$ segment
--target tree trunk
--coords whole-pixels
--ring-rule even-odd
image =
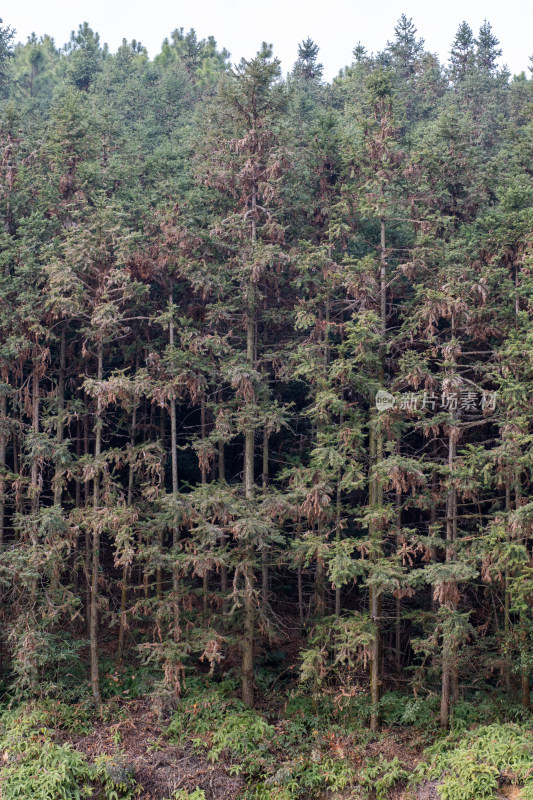
[[[337,474],[336,497],[335,535],[337,544],[340,544],[341,538],[341,470],[339,467]],[[341,589],[340,585],[336,584],[335,591],[335,615],[340,617],[341,609]],[[339,421],[339,427],[342,428],[344,419],[343,418],[343,414],[341,413]]]
[[[95,514],[92,547],[90,621],[90,648],[91,670],[91,684],[94,701],[98,713],[100,713],[102,704],[100,690],[99,669],[98,634],[98,589],[99,567],[100,533],[100,527],[96,517],[99,506],[100,476],[100,463],[102,440],[102,402],[99,396],[97,402],[95,425],[95,469],[93,485],[93,506]],[[103,346],[99,343],[97,359],[97,379],[100,383],[103,378]]]
[[[207,569],[204,569],[202,580],[202,600],[204,612],[207,612],[208,608],[209,572]],[[202,396],[201,401],[200,416],[201,414],[201,440],[204,441],[206,437],[206,407],[205,396]],[[201,481],[202,485],[206,485],[207,481],[207,471],[204,458],[202,459],[201,474]]]
[[[370,670],[370,691],[372,708],[370,722],[371,732],[377,732],[379,725],[379,718],[378,705],[380,697],[380,688],[381,678],[380,674],[381,652],[380,607],[380,596],[378,588],[374,585],[369,586],[369,606],[370,616],[374,629],[374,636],[371,649]],[[369,443],[370,467],[369,493],[370,491],[369,502],[370,507],[375,509],[379,502],[378,480],[372,473],[373,467],[378,462],[378,452],[379,438],[371,424]],[[370,559],[374,563],[379,556],[380,546],[380,532],[372,522],[369,530],[370,544]]]
[[[161,566],[158,566],[156,570],[156,596],[159,603],[162,599],[163,593],[163,572]],[[165,409],[161,407],[160,414],[160,435],[162,447],[164,452],[165,444]],[[164,546],[164,532],[162,528],[159,532],[158,539],[159,539],[158,544],[160,553],[162,554]]]
[[[523,707],[529,711],[531,706],[530,693],[530,673],[528,665],[529,656],[528,639],[526,627],[527,621],[527,616],[523,610],[520,610],[519,619],[520,630],[521,668],[521,698]],[[521,505],[522,489],[522,483],[520,471],[517,467],[515,474],[515,507],[518,511]]]
[[[85,529],[85,564],[86,586],[85,611],[86,615],[87,632],[90,633],[91,585],[91,581],[90,577],[91,569],[90,565],[91,555],[90,532],[87,526]],[[84,442],[84,455],[88,457],[90,450],[89,425],[89,414],[86,413],[83,420]],[[89,494],[90,486],[87,479],[84,484],[84,497],[85,507],[89,506]],[[84,401],[87,402],[87,397]]]
[[[268,427],[265,423],[263,431],[262,475],[262,486],[263,494],[266,494],[269,482],[269,434]],[[267,548],[263,547],[261,554],[262,586],[261,601],[264,609],[268,603],[269,589],[269,556]]]
[[[509,648],[510,630],[510,603],[509,580],[509,571],[506,569],[504,577],[504,635],[505,647]],[[507,655],[503,664],[503,674],[506,691],[510,695],[512,684],[511,678],[512,670],[512,663]],[[511,488],[508,481],[506,487],[506,499],[505,504],[507,515],[511,510]]]
[[[447,728],[449,724],[451,704],[451,700],[455,701],[458,690],[457,672],[454,657],[455,647],[445,633],[443,638],[442,673],[440,720],[441,727]],[[446,507],[447,511],[446,522],[446,553],[445,557],[446,563],[451,563],[455,558],[454,542],[456,534],[457,518],[457,508],[456,491],[452,482],[456,449],[455,433],[453,429],[449,434],[448,451],[448,465],[451,485],[447,495]],[[451,610],[455,610],[455,603],[451,602],[447,604]],[[454,586],[450,590],[454,595]]]
[[[66,325],[63,325],[61,335],[59,373],[57,395],[57,412],[58,418],[56,430],[56,441],[59,447],[63,441],[64,433],[64,423],[63,419],[65,395],[65,379],[66,357]],[[60,464],[59,457],[55,464],[54,487],[54,506],[61,506],[63,471]]]
[[[378,705],[380,697],[381,676],[380,672],[381,658],[381,594],[376,586],[371,586],[369,599],[370,615],[375,631],[371,657],[370,688],[372,707],[370,726],[372,731],[376,732],[379,727]],[[380,309],[381,335],[379,377],[382,384],[384,380],[385,364],[386,311],[386,286],[387,280],[386,239],[385,220],[380,218],[380,269],[379,273],[380,289]],[[377,465],[382,458],[383,450],[383,434],[373,429],[371,421],[369,448],[370,452],[370,466]],[[377,477],[372,477],[370,472],[370,505],[374,507],[382,505],[383,497],[381,483]],[[381,553],[381,533],[373,524],[370,531],[371,545],[371,558],[376,561]]]
[[[5,516],[5,481],[4,472],[6,465],[7,439],[7,396],[3,393],[0,398],[0,552],[3,548],[4,542]]]
[[[253,561],[254,557],[254,547],[249,545],[246,557],[246,564],[244,576],[244,633],[242,651],[242,698],[244,703],[250,707],[254,707],[255,699],[254,674],[253,664],[254,660],[255,626],[255,601],[254,597],[255,583],[255,578]],[[253,501],[255,493],[254,468],[254,429],[251,421],[245,432],[245,438],[243,476],[245,497],[248,501]],[[255,346],[255,289],[251,283],[246,326],[246,359],[251,370],[254,366]],[[253,246],[256,239],[256,221],[257,187],[253,187],[252,206],[251,241]],[[255,405],[255,395],[251,401],[251,406]]]
[[[171,456],[172,478],[172,492],[175,497],[178,493],[178,475],[177,452],[177,423],[175,399],[172,397],[170,403],[171,435]],[[174,564],[172,572],[172,578],[174,613],[173,636],[176,643],[179,639],[180,635],[179,606],[179,573],[177,564]],[[174,553],[176,556],[179,542],[179,531],[176,526],[172,531],[172,544]],[[169,326],[169,339],[170,347],[174,348],[174,323],[171,319]]]
[[[126,627],[126,612],[129,570],[129,565],[125,564],[123,566],[121,584],[121,595],[119,625],[119,634],[117,650],[118,664],[122,664],[124,651]],[[134,466],[133,461],[130,461],[128,479],[127,506],[131,507],[133,500],[134,472]],[[134,405],[132,413],[130,444],[132,451],[135,445],[135,436],[137,420],[137,405]]]
[[[401,602],[399,597],[395,597],[395,659],[397,672],[400,673],[401,667]],[[398,490],[395,497],[397,518],[398,533],[401,531],[402,519],[402,511],[401,507],[402,499],[402,495],[401,490]],[[400,453],[400,448],[397,449]]]
[[[252,546],[248,553],[248,562],[245,570],[244,621],[244,633],[242,651],[242,698],[244,703],[250,707],[254,706],[255,699],[253,665],[254,655],[255,623],[255,605],[254,596],[255,578],[252,560],[254,555]],[[255,492],[254,475],[254,431],[251,427],[245,433],[244,472],[244,484],[245,496],[247,500],[253,500]],[[254,344],[254,312],[252,303],[250,307],[247,322],[247,357],[249,364],[253,366]]]

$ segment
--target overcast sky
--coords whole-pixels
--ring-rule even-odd
[[[80,22],[87,21],[114,51],[124,38],[140,40],[147,48],[151,57],[157,54],[164,38],[176,27],[194,28],[200,38],[214,35],[218,43],[230,50],[232,62],[254,55],[263,40],[273,43],[275,54],[281,58],[284,71],[288,71],[295,60],[298,42],[309,36],[320,46],[320,58],[325,68],[325,77],[329,79],[352,60],[352,49],[360,40],[370,52],[382,49],[392,37],[395,23],[402,11],[412,18],[429,51],[436,52],[445,61],[458,26],[464,18],[476,33],[485,17],[490,21],[503,49],[502,61],[515,74],[531,66],[529,58],[533,53],[533,3],[526,0],[448,0],[438,3],[427,0],[330,0],[239,0],[189,0],[185,2],[165,0],[19,0],[1,4],[0,17],[17,30],[17,40],[24,41],[30,33],[51,35],[58,45],[63,45]]]

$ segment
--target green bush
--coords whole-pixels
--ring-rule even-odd
[[[39,707],[42,714],[43,723],[46,727],[55,728],[60,728],[74,734],[85,735],[92,732],[93,726],[89,712],[84,704],[73,704],[59,703],[48,699],[40,702]]]
[[[253,774],[259,771],[268,757],[269,744],[274,734],[274,729],[256,712],[249,709],[238,699],[224,696],[224,692],[215,689],[196,694],[190,694],[181,700],[167,730],[168,736],[179,744],[183,744],[188,740],[193,746],[207,750],[207,758],[213,762],[218,761],[222,754],[235,761],[230,770],[235,774],[242,772]]]
[[[90,765],[82,754],[76,751],[68,744],[60,745],[56,743],[54,731],[43,724],[51,719],[50,708],[24,706],[12,711],[4,712],[0,718],[0,750],[3,754],[4,763],[0,771],[0,795],[3,800],[77,800],[97,794],[103,800],[130,800],[138,794],[139,790],[132,776],[125,780],[122,775],[113,776],[103,758],[95,765]]]
[[[439,793],[442,800],[490,800],[496,796],[496,791],[500,781],[523,785],[523,795],[526,800],[533,800],[533,732],[513,723],[500,724],[494,723],[463,733],[454,732],[425,751],[425,760],[415,770],[413,781],[440,779]]]
[[[155,678],[153,668],[140,665],[135,666],[129,665],[119,668],[113,661],[103,660],[101,664],[102,673],[101,682],[101,692],[103,700],[115,697],[138,698],[148,694],[153,689]]]
[[[68,745],[58,745],[52,740],[53,732],[42,726],[43,712],[38,708],[27,713],[13,712],[4,713],[0,721],[0,746],[4,759],[4,765],[0,771],[0,794],[3,800],[74,800],[90,796],[89,782],[92,777],[92,771],[83,756],[75,751]]]
[[[367,797],[375,797],[376,800],[385,800],[389,796],[389,792],[397,783],[408,780],[409,774],[396,756],[390,762],[381,755],[378,758],[369,760],[368,765],[358,774],[358,781],[364,790]]]

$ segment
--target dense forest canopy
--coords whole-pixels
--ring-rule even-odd
[[[359,42],[351,63],[330,84],[323,81],[318,44],[305,39],[286,78],[268,43],[236,66],[215,40],[176,28],[152,61],[140,41],[125,42],[112,54],[85,22],[62,49],[47,35],[16,45],[7,20],[0,24],[0,547],[1,680],[9,698],[90,697],[101,712],[104,674],[131,664],[145,672],[149,690],[170,708],[193,681],[233,677],[245,706],[252,708],[271,693],[297,691],[344,707],[363,703],[371,732],[380,730],[387,693],[439,700],[434,714],[446,729],[456,706],[477,691],[530,709],[533,632],[533,78],[500,67],[501,49],[488,21],[476,33],[463,21],[444,64],[427,50],[411,19],[401,16],[384,51],[371,55]]]

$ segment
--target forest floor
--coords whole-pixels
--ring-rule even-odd
[[[89,735],[62,735],[62,741],[68,742],[78,751],[84,753],[91,762],[103,754],[112,757],[117,753],[117,743],[124,761],[133,766],[136,779],[142,788],[139,797],[143,800],[164,800],[181,788],[191,792],[198,788],[204,791],[206,800],[237,800],[244,789],[244,779],[231,773],[232,761],[224,759],[215,764],[209,762],[206,755],[199,755],[191,745],[184,747],[169,744],[165,739],[165,726],[160,723],[158,712],[144,701],[133,701],[122,708],[124,718],[112,723],[97,722]],[[378,740],[370,743],[356,755],[352,750],[349,737],[335,742],[336,751],[339,756],[348,758],[354,766],[362,768],[368,759],[383,757],[387,762],[397,758],[408,771],[412,771],[422,756],[422,751],[407,732],[389,731],[384,730]],[[343,792],[326,792],[323,797],[340,800],[353,797],[353,788]],[[423,800],[439,797],[431,790],[432,782],[421,787],[418,797]],[[396,787],[387,795],[392,800],[404,800],[406,794],[403,787]],[[504,795],[518,800],[518,795]]]
[[[163,712],[156,699],[148,696],[128,700],[116,697],[106,700],[103,717],[95,717],[87,707],[50,702],[27,704],[5,714],[0,745],[0,798],[31,800],[65,799],[90,796],[106,800],[345,800],[531,800],[533,796],[533,724],[508,723],[481,725],[447,735],[415,726],[384,725],[378,734],[371,734],[365,725],[340,726],[332,718],[312,719],[309,727],[309,714],[279,710],[276,719],[271,706],[259,712],[245,709],[236,697],[204,688],[197,687],[172,710]],[[45,750],[50,741],[56,755],[44,765],[51,778],[55,768],[57,787],[51,794],[33,788],[41,747]],[[100,771],[96,777],[81,778],[79,795],[68,780],[70,752],[81,758],[87,769]],[[33,762],[23,761],[27,741],[38,743]],[[20,792],[16,786],[27,777],[32,789]],[[116,777],[116,782],[105,787],[105,774]]]
[[[101,683],[104,702],[101,716],[95,715],[88,691],[75,695],[63,702],[47,698],[19,704],[5,700],[0,719],[0,800],[72,800],[86,796],[104,800],[343,800],[533,800],[533,716],[490,689],[463,699],[453,710],[451,732],[443,732],[439,726],[439,695],[435,690],[422,697],[400,691],[391,685],[380,701],[381,728],[377,734],[369,730],[370,705],[367,692],[356,690],[364,675],[349,687],[304,685],[296,676],[292,651],[279,649],[262,655],[257,665],[257,705],[253,711],[240,702],[238,667],[230,662],[219,668],[215,678],[203,673],[189,676],[180,696],[165,689],[158,673],[135,662],[118,668],[109,653],[105,660]],[[34,789],[34,774],[44,768],[55,788]],[[44,752],[43,766],[36,766]]]
[[[223,756],[217,763],[211,763],[206,752],[202,753],[190,742],[181,747],[168,741],[167,727],[158,710],[146,699],[128,701],[120,706],[120,719],[106,722],[98,719],[89,735],[61,733],[59,739],[85,755],[90,763],[102,756],[115,757],[118,749],[125,763],[132,767],[139,787],[139,800],[166,800],[179,790],[192,793],[198,789],[204,792],[206,800],[239,800],[243,795],[245,781],[242,775],[232,775],[234,760]],[[424,748],[418,731],[394,728],[382,729],[378,737],[361,748],[350,736],[330,735],[331,747],[337,757],[348,761],[357,773],[365,770],[369,763],[393,763],[397,761],[408,774],[412,774],[416,767],[424,758]],[[365,797],[385,797],[389,800],[440,800],[438,789],[440,781],[428,780],[415,787],[407,787],[405,781],[401,780],[382,794],[377,794],[370,789],[363,793],[353,786],[337,791],[326,790],[320,796],[321,800],[352,800]],[[524,796],[520,787],[504,783],[497,788],[496,800],[523,800]],[[474,796],[468,800],[479,800]]]
[[[243,778],[229,774],[229,764],[211,764],[206,757],[194,752],[192,746],[180,747],[170,744],[165,738],[165,727],[159,720],[159,715],[146,700],[132,701],[121,708],[121,719],[110,723],[97,721],[90,735],[64,735],[63,740],[69,742],[78,751],[84,753],[91,762],[101,755],[115,756],[118,747],[126,763],[133,766],[135,777],[141,788],[140,800],[162,800],[170,797],[178,789],[194,790],[198,787],[204,790],[207,799],[234,800],[243,789]]]

